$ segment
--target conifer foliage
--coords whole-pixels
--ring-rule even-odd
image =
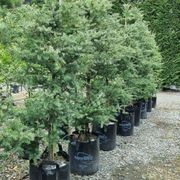
[[[41,87],[36,91],[32,92],[26,101],[25,106],[21,110],[14,108],[18,111],[10,123],[18,123],[14,131],[24,131],[29,126],[29,135],[27,138],[27,143],[36,138],[40,139],[43,143],[48,145],[49,151],[49,159],[53,160],[55,148],[59,141],[59,128],[64,124],[75,128],[80,131],[89,132],[89,124],[104,124],[114,117],[114,113],[120,108],[130,104],[135,100],[146,99],[154,94],[159,84],[159,74],[161,57],[155,42],[154,37],[148,29],[146,22],[143,21],[143,15],[136,7],[132,7],[128,4],[124,6],[122,14],[114,13],[112,9],[113,5],[109,0],[67,0],[59,1],[53,0],[51,1],[46,1],[39,6],[35,4],[29,5],[23,5],[17,8],[0,19],[0,43],[5,46],[11,56],[24,65],[21,67],[23,74],[23,78],[20,74],[18,79],[29,87]],[[17,129],[21,124],[23,124],[23,128]],[[26,139],[22,139],[24,144]],[[7,121],[5,117],[4,123]],[[9,139],[9,143],[13,142]]]

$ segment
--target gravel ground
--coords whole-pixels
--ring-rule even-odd
[[[180,121],[180,93],[165,92],[162,92],[158,94],[157,108],[148,114],[148,119],[142,120],[142,124],[138,127],[135,127],[134,136],[129,137],[125,137],[117,136],[117,147],[112,151],[108,152],[100,151],[100,168],[98,172],[94,175],[90,176],[78,176],[72,175],[70,180],[139,180],[143,179],[154,180],[173,180],[180,179]],[[27,162],[19,161],[19,166],[17,162],[15,166],[10,167],[12,173],[14,172],[13,168],[18,169],[23,166],[27,168]],[[17,178],[10,177],[12,178],[4,177],[8,170],[8,167],[5,173],[0,173],[0,179],[7,180],[15,179],[18,180],[22,178]],[[19,177],[24,175],[24,172],[27,172],[27,169],[24,169],[23,172],[19,172]]]

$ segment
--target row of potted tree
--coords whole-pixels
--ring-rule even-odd
[[[0,130],[0,139],[1,145],[6,152],[18,153],[20,157],[30,160],[30,180],[49,179],[70,179],[69,170],[73,173],[83,175],[89,175],[98,171],[99,167],[99,147],[103,150],[111,150],[115,148],[116,129],[119,135],[132,135],[133,129],[133,114],[135,110],[135,124],[139,125],[140,113],[141,102],[146,109],[146,100],[154,95],[159,84],[158,76],[160,69],[160,61],[161,57],[158,51],[154,38],[143,19],[141,12],[135,7],[129,5],[125,5],[122,14],[114,13],[111,2],[107,0],[68,0],[60,1],[52,0],[39,5],[23,5],[15,9],[11,10],[0,18],[0,42],[13,63],[19,62],[20,66],[13,72],[16,81],[28,86],[28,96],[23,107],[12,107],[3,109],[2,113],[7,115],[2,118],[2,126]],[[68,154],[63,151],[61,141],[66,136],[68,136],[69,142]],[[107,143],[109,140],[108,136],[112,138],[111,143]],[[40,87],[41,87],[33,91],[33,87]],[[3,100],[3,104],[7,104],[6,100]],[[12,113],[5,113],[10,110]],[[72,128],[73,132],[69,133]]]

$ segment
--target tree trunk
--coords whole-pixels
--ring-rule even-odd
[[[49,160],[53,161],[54,159],[54,155],[55,149],[54,145],[55,146],[52,140],[53,128],[53,124],[51,124],[51,126],[49,130],[49,142],[48,146],[49,150]]]

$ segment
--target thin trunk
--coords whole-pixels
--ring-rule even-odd
[[[106,85],[110,84],[109,83],[108,78],[106,78]]]
[[[28,87],[28,96],[30,99],[31,95],[31,89],[32,88]]]
[[[91,82],[91,78],[87,75],[86,84],[87,82],[86,87],[86,94],[87,102],[90,103],[91,87],[90,82]],[[88,123],[84,125],[84,127],[85,133],[89,132],[89,123]]]
[[[49,159],[50,161],[54,161],[54,144],[50,144],[49,147]]]
[[[49,143],[48,141],[49,145],[48,143],[49,155],[49,160],[54,161],[55,157],[54,159],[55,149],[55,145],[52,135],[53,137],[54,128],[54,124],[52,123],[55,123],[50,121],[52,120],[52,118],[51,114],[48,120],[48,122],[51,122],[50,125],[49,132],[48,130],[49,139]],[[53,74],[51,70],[50,72],[52,73],[52,80],[54,81],[56,77],[56,75],[54,72]],[[53,88],[52,86],[51,89],[52,92],[50,93],[53,93]],[[56,96],[56,94],[54,97],[55,100]]]
[[[51,126],[49,130],[49,160],[53,161],[54,159],[54,154],[55,150],[54,143],[52,141],[53,125],[51,123]]]
[[[8,92],[8,94],[12,95],[11,94],[11,89],[9,84],[6,80],[6,92]]]
[[[106,100],[107,104],[107,106],[110,106],[111,104],[111,99],[109,99],[109,96]],[[105,80],[106,82],[106,86],[110,85],[109,84],[108,78],[106,76]]]
[[[89,103],[90,99],[91,88],[90,81],[91,81],[90,77],[87,76],[87,79],[86,84],[87,82],[86,87],[86,94],[87,100]]]
[[[84,125],[85,133],[89,133],[90,129],[89,128],[89,123],[88,123]]]

